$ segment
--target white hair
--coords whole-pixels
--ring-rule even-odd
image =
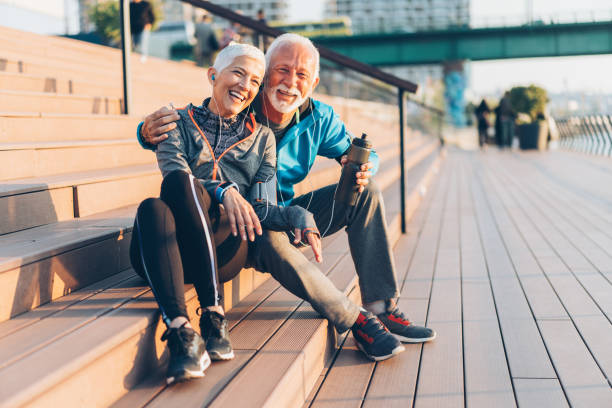
[[[265,71],[266,60],[262,51],[252,45],[232,42],[220,51],[214,61],[213,68],[219,73],[231,64],[237,57],[246,56],[260,61],[263,65]]]
[[[310,39],[294,33],[285,33],[276,38],[271,44],[268,49],[265,55],[267,66],[269,67],[270,62],[273,55],[282,45],[287,44],[300,44],[310,49],[315,59],[315,72],[314,79],[319,78],[320,64],[320,57],[319,52]]]

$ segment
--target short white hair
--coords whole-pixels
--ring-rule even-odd
[[[219,73],[229,66],[237,57],[246,56],[260,61],[264,67],[265,72],[266,60],[262,51],[252,45],[232,42],[220,51],[214,61],[213,68]]]
[[[268,67],[270,66],[270,62],[274,54],[282,45],[287,44],[300,44],[310,49],[315,59],[315,72],[314,79],[319,78],[320,64],[320,57],[318,49],[314,45],[310,39],[294,33],[285,33],[276,38],[271,44],[268,49],[265,55],[266,61]]]

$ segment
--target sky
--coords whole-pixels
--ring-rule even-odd
[[[470,73],[469,86],[474,96],[498,93],[515,85],[536,84],[544,87],[550,92],[558,93],[579,91],[612,93],[612,55],[596,56],[501,60],[474,62],[470,63]],[[600,20],[608,18],[612,21],[612,0],[471,0],[471,16],[474,25],[495,25],[526,21],[528,7],[531,3],[531,12],[534,19],[541,18],[545,21],[551,18],[567,20],[577,16],[580,21],[592,16]],[[317,19],[322,17],[324,0],[292,0],[291,18],[295,21]]]

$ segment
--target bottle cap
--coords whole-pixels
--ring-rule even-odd
[[[371,142],[367,139],[367,134],[363,133],[361,137],[362,138],[355,138],[352,140],[352,144],[363,148],[371,148],[372,146]]]

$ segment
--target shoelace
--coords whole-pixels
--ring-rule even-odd
[[[388,332],[388,330],[376,316],[367,316],[366,314],[366,319],[363,324],[362,328],[367,331],[373,330],[375,332],[371,334],[375,335],[373,336],[386,332]]]
[[[394,317],[396,322],[403,324],[410,325],[411,321],[398,309],[400,308],[396,306],[394,309],[388,312],[388,315]]]
[[[183,325],[179,328],[168,328],[161,337],[162,341],[168,340],[168,346],[173,352],[179,351],[183,354],[188,354],[189,350],[189,346],[193,341],[195,337],[195,332],[192,330],[183,329]],[[172,334],[175,333],[177,341],[173,341]]]

